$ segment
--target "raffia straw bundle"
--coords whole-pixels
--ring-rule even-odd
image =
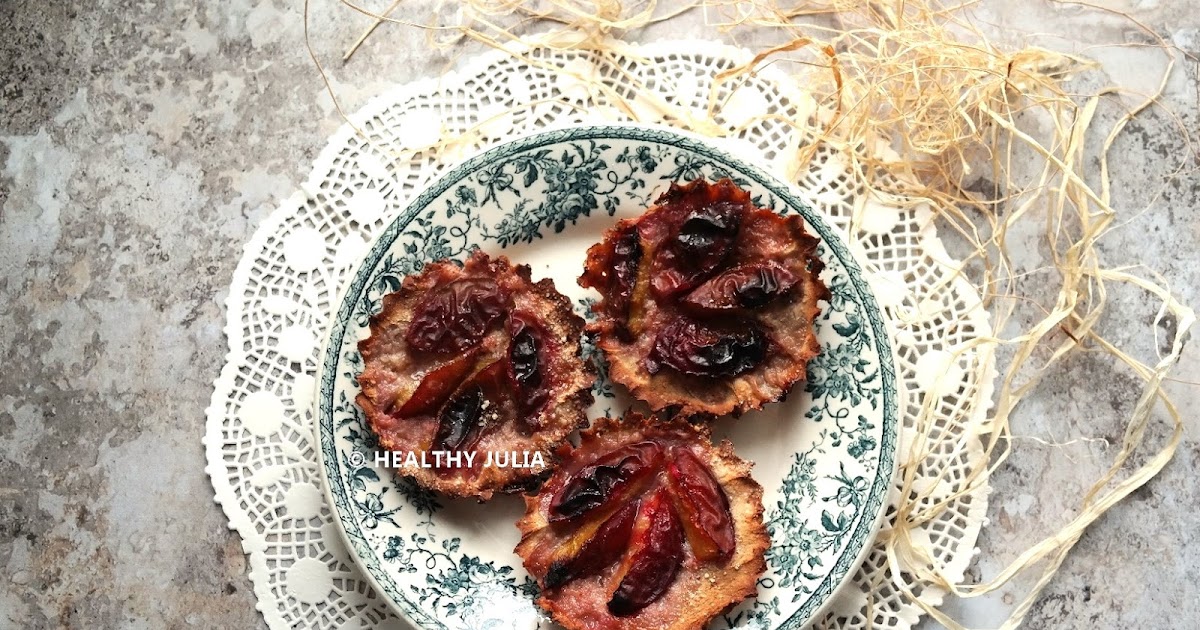
[[[1062,528],[1024,552],[987,582],[973,585],[953,583],[909,536],[912,528],[935,517],[954,496],[933,503],[912,485],[924,451],[918,446],[901,466],[904,500],[885,542],[896,585],[940,624],[957,630],[962,625],[913,595],[918,588],[932,585],[966,598],[995,591],[1020,574],[1034,571],[1037,579],[1001,628],[1017,627],[1087,527],[1118,502],[1151,479],[1171,460],[1182,436],[1182,419],[1162,388],[1181,352],[1195,313],[1178,302],[1164,282],[1131,268],[1106,268],[1095,245],[1115,224],[1119,211],[1110,204],[1109,150],[1127,123],[1157,103],[1180,52],[1132,17],[1129,22],[1157,44],[1170,61],[1154,93],[1142,96],[1108,130],[1093,129],[1100,101],[1122,91],[1108,87],[1083,96],[1067,94],[1066,81],[1094,64],[1083,58],[1038,48],[1004,50],[989,43],[958,6],[948,8],[929,0],[885,3],[838,0],[804,3],[787,9],[772,1],[680,3],[661,8],[656,2],[471,0],[462,4],[456,24],[423,23],[391,17],[400,0],[379,12],[342,0],[343,5],[372,18],[374,24],[347,50],[346,60],[378,25],[388,22],[425,30],[431,44],[449,46],[465,38],[509,51],[534,66],[545,63],[521,52],[531,45],[586,50],[602,55],[621,48],[621,34],[699,10],[708,26],[733,38],[767,31],[779,44],[764,48],[750,63],[717,76],[714,85],[737,82],[768,64],[787,64],[821,105],[823,128],[801,130],[817,138],[791,160],[798,174],[823,142],[851,159],[853,172],[867,189],[901,206],[928,202],[938,210],[938,221],[968,242],[978,275],[970,278],[982,292],[996,331],[1011,329],[1018,306],[1034,304],[1040,316],[1016,335],[977,339],[984,351],[1008,354],[992,415],[985,464],[972,471],[962,495],[1003,464],[1014,446],[1008,420],[1026,396],[1069,356],[1087,351],[1108,353],[1141,380],[1142,388],[1108,471],[1096,480]],[[1097,327],[1113,285],[1128,285],[1150,294],[1162,304],[1156,320],[1173,317],[1176,331],[1168,352],[1151,365],[1136,359],[1100,334]],[[1057,295],[1049,302],[1023,293],[1007,249],[1007,235],[1017,224],[1044,221],[1044,240],[1057,275]],[[720,106],[714,88],[707,117],[655,103],[691,130],[712,135],[730,133],[713,119]],[[1154,418],[1167,420],[1170,436],[1157,452],[1135,467],[1131,461]],[[1014,163],[1033,157],[1041,168],[1032,178],[1018,178]],[[1049,121],[1048,132],[1036,133],[1019,123],[1022,116],[1032,114]],[[635,108],[620,95],[596,83],[611,101],[636,118]],[[934,404],[928,399],[917,426],[928,432]],[[872,148],[882,141],[900,158],[883,161]],[[991,190],[974,190],[979,171],[990,171]],[[1103,134],[1100,150],[1087,151],[1086,139]],[[525,35],[533,25],[544,31],[536,37]],[[628,76],[634,94],[638,78]],[[1180,171],[1192,156],[1181,156]],[[785,121],[799,128],[808,121]]]

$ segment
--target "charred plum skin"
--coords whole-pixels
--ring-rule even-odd
[[[658,446],[648,441],[619,448],[578,471],[555,495],[550,506],[550,521],[555,522],[572,519],[581,516],[602,505],[615,495],[622,496],[626,487],[656,471],[662,454]]]
[[[680,319],[667,325],[656,338],[654,347],[645,363],[648,370],[652,374],[658,371],[661,364],[684,374],[706,377],[735,377],[753,369],[764,360],[767,348],[767,341],[763,332],[752,321],[739,322],[728,330],[722,330],[710,327],[692,320]]]
[[[727,179],[711,183],[701,179],[682,185],[672,184],[641,217],[620,220],[589,252],[579,284],[601,294],[591,307],[596,319],[587,328],[610,363],[609,376],[655,410],[672,409],[689,416],[737,415],[783,397],[806,374],[808,362],[819,350],[812,323],[818,312],[817,301],[830,295],[818,277],[823,265],[815,253],[819,241],[806,232],[800,215],[782,215],[754,206],[749,193]]]
[[[664,246],[660,248],[655,260],[657,272],[653,277],[652,284],[655,296],[660,299],[669,299],[682,292],[690,291],[718,270],[731,253],[731,246],[737,234],[743,209],[740,205],[728,202],[719,202],[714,204],[697,208],[689,212],[673,238],[668,238]]]
[[[518,412],[524,417],[534,416],[548,398],[548,394],[544,372],[545,359],[543,355],[546,333],[528,316],[521,314],[513,314],[511,329],[511,339],[507,350],[508,366],[508,375],[513,393],[516,398]]]
[[[530,268],[477,250],[460,263],[448,260],[430,262],[418,273],[407,275],[395,290],[383,296],[382,308],[369,319],[370,336],[357,343],[363,362],[356,404],[364,411],[369,429],[378,437],[381,449],[392,451],[466,451],[521,450],[541,453],[544,461],[552,461],[552,452],[571,432],[585,424],[595,373],[582,357],[581,340],[584,322],[574,311],[570,300],[556,290],[551,279],[532,281]],[[484,457],[474,458],[482,464],[463,467],[398,467],[401,473],[412,477],[423,487],[450,494],[488,500],[496,492],[516,492],[539,479],[545,469],[483,466]]]
[[[639,500],[621,506],[610,516],[581,544],[571,539],[560,547],[567,547],[556,551],[564,556],[557,559],[550,566],[545,579],[545,587],[555,588],[577,578],[598,572],[618,560],[625,551],[640,507]]]
[[[713,445],[708,425],[691,423],[682,418],[647,418],[631,411],[623,418],[599,418],[580,435],[579,446],[563,445],[557,454],[562,462],[537,493],[525,495],[526,513],[516,524],[523,536],[515,550],[542,590],[538,602],[559,623],[571,630],[651,630],[697,630],[723,611],[755,593],[757,581],[766,570],[765,553],[771,542],[763,520],[762,487],[750,477],[751,463],[736,457],[728,440]],[[555,519],[566,500],[602,469],[630,468],[629,462],[649,463],[632,484],[605,484],[591,508],[566,519]]]
[[[449,450],[456,451],[464,447],[477,428],[482,412],[482,406],[485,399],[482,389],[479,385],[475,385],[459,393],[445,404],[440,413],[438,428],[433,445],[438,450]]]
[[[629,308],[643,255],[640,238],[636,227],[632,226],[619,236],[613,248],[612,265],[613,280],[615,290],[612,297],[614,310],[623,314],[628,315]]]

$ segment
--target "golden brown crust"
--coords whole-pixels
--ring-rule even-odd
[[[515,492],[535,481],[552,466],[554,449],[573,431],[587,424],[586,411],[591,404],[594,376],[589,365],[581,359],[580,340],[584,321],[574,313],[569,299],[558,292],[549,278],[533,283],[528,265],[513,266],[505,256],[491,257],[477,249],[461,267],[449,261],[430,262],[420,273],[405,277],[399,289],[384,297],[381,311],[370,318],[370,336],[358,344],[365,366],[358,378],[361,392],[355,399],[384,450],[421,454],[431,450],[438,425],[437,413],[426,413],[413,417],[398,417],[396,406],[411,397],[423,378],[436,368],[468,353],[482,364],[505,353],[510,337],[507,322],[493,327],[474,348],[454,353],[427,353],[411,348],[405,338],[414,311],[428,291],[457,279],[490,279],[511,295],[511,310],[533,317],[547,334],[548,399],[530,421],[535,428],[517,426],[514,403],[507,400],[493,408],[492,419],[501,418],[499,426],[491,426],[472,449],[478,453],[474,469],[448,471],[418,466],[404,466],[397,470],[422,486],[454,496],[473,496],[486,501],[496,492]],[[541,453],[545,466],[531,468],[480,466],[488,451]]]
[[[753,464],[737,457],[730,442],[711,445],[709,428],[677,420],[659,423],[631,411],[624,420],[601,418],[582,434],[579,448],[560,447],[562,463],[535,495],[526,495],[526,515],[516,524],[523,535],[515,550],[543,591],[537,603],[551,614],[556,622],[571,630],[685,630],[702,628],[708,621],[756,593],[757,579],[766,571],[765,552],[771,543],[763,522],[762,487],[749,476]],[[701,562],[685,544],[683,562],[675,581],[661,597],[632,616],[614,617],[606,608],[613,590],[616,564],[594,575],[576,579],[556,588],[546,588],[547,552],[561,536],[549,522],[549,505],[554,494],[573,473],[615,448],[645,440],[687,446],[705,463],[728,497],[737,545],[728,560]]]
[[[728,414],[739,415],[785,397],[795,383],[806,378],[807,362],[820,351],[812,323],[820,311],[817,301],[829,298],[828,290],[818,276],[824,265],[815,253],[820,240],[806,233],[800,215],[782,216],[751,206],[748,195],[726,179],[711,185],[701,179],[682,187],[674,186],[640,217],[623,220],[606,232],[603,240],[589,249],[585,271],[578,283],[598,290],[602,297],[591,307],[598,318],[587,329],[609,361],[609,376],[655,410],[671,409],[685,416],[713,417]],[[663,270],[655,257],[673,235],[671,221],[678,221],[679,213],[671,204],[705,194],[723,203],[742,205],[740,228],[729,253],[710,278],[738,266],[778,265],[797,279],[787,292],[764,305],[752,308],[733,308],[717,313],[698,313],[684,304],[682,295],[664,296],[646,288]],[[753,369],[732,377],[689,375],[667,367],[655,370],[648,369],[647,357],[654,351],[657,335],[681,318],[714,322],[736,331],[747,320],[757,324],[770,340],[764,359]],[[638,234],[642,261],[636,275],[637,289],[629,296],[621,296],[618,274],[619,256],[614,252],[620,240]]]

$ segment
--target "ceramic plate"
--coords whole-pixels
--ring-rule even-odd
[[[319,444],[326,490],[351,552],[378,588],[412,623],[421,628],[553,628],[534,603],[537,587],[512,551],[519,538],[515,523],[524,510],[519,496],[501,496],[486,504],[450,499],[425,491],[374,462],[376,444],[355,401],[362,364],[355,343],[368,335],[368,318],[406,274],[419,271],[427,261],[448,257],[462,261],[474,247],[532,266],[534,278],[550,277],[584,315],[590,294],[576,285],[587,249],[619,218],[637,215],[673,182],[729,177],[752,193],[756,204],[784,213],[799,213],[823,243],[818,252],[826,264],[822,277],[833,293],[816,325],[823,351],[810,363],[810,377],[784,401],[738,419],[724,418],[714,424],[715,436],[732,440],[740,456],[755,462],[754,476],[765,488],[766,521],[773,540],[757,596],[710,623],[710,628],[798,628],[815,615],[858,564],[879,523],[896,465],[897,395],[890,345],[881,312],[848,249],[825,221],[788,186],[708,142],[664,129],[621,126],[590,126],[540,133],[493,148],[449,171],[415,199],[380,235],[348,282],[326,340],[316,404]],[[601,379],[592,416],[619,413],[628,404],[621,391]]]

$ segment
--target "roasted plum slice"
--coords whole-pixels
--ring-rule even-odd
[[[636,288],[643,255],[640,239],[636,226],[631,226],[616,236],[613,246],[611,261],[613,290],[613,309],[627,313]]]
[[[776,261],[746,264],[724,271],[695,289],[680,301],[686,307],[702,313],[711,313],[760,308],[768,305],[771,301],[788,293],[799,279],[782,264]]]
[[[496,360],[486,366],[460,386],[458,390],[440,409],[438,416],[438,427],[434,437],[433,450],[456,452],[464,450],[472,446],[481,434],[490,428],[490,420],[494,422],[498,414],[488,414],[487,409],[496,401],[502,400],[505,393],[505,376],[506,368],[504,360]]]
[[[401,417],[412,417],[435,413],[446,403],[475,366],[477,352],[468,352],[449,361],[445,364],[429,371],[421,380],[417,388],[395,413]]]
[[[547,341],[547,334],[537,323],[533,315],[514,312],[510,328],[511,337],[507,352],[507,374],[520,417],[532,428],[538,428],[537,422],[540,418],[538,412],[547,399],[549,394],[545,352]]]
[[[438,462],[430,450],[470,455],[470,466],[403,466],[398,470],[423,486],[455,496],[471,496],[487,501],[496,491],[518,491],[541,477],[546,467],[484,467],[488,452],[536,452],[547,465],[552,464],[554,450],[570,433],[585,424],[595,374],[581,357],[582,319],[575,315],[568,299],[556,291],[551,280],[531,281],[529,266],[513,266],[506,258],[475,251],[461,266],[448,260],[430,263],[419,273],[405,277],[399,289],[384,297],[381,311],[369,319],[370,336],[358,343],[365,367],[357,379],[361,390],[356,400],[383,449],[414,454],[417,462]]]
[[[737,235],[743,209],[738,203],[731,201],[718,201],[705,205],[699,204],[682,216],[682,220],[671,238],[666,239],[656,250],[653,268],[655,272],[651,278],[654,295],[659,299],[670,298],[682,291],[690,290],[715,273],[729,256],[734,239]]]
[[[687,416],[737,415],[783,398],[798,381],[806,378],[808,361],[820,350],[812,324],[819,311],[818,302],[830,295],[818,276],[824,265],[816,254],[818,240],[806,232],[801,215],[782,215],[755,206],[749,193],[726,178],[713,183],[700,179],[684,185],[672,184],[642,216],[619,221],[588,253],[580,286],[594,289],[601,295],[591,306],[595,319],[587,328],[609,363],[609,376],[656,411],[670,409]]]
[[[615,617],[626,617],[634,614],[660,598],[673,583],[682,564],[683,534],[679,519],[673,509],[666,491],[661,488],[642,502],[628,539],[629,548],[615,575],[617,586],[607,606],[609,612]]]
[[[523,536],[515,551],[542,588],[538,602],[559,623],[570,629],[694,629],[755,592],[757,580],[765,570],[764,552],[770,543],[763,522],[762,489],[749,475],[751,464],[734,456],[731,443],[712,444],[707,427],[680,420],[650,420],[632,412],[623,420],[602,418],[581,434],[579,447],[561,446],[561,463],[535,495],[526,495],[526,514],[517,524]]]
[[[636,501],[617,507],[615,512],[608,510],[591,520],[591,524],[581,527],[555,549],[555,555],[546,573],[545,582],[547,588],[555,588],[573,579],[597,572],[620,559],[625,552],[639,510],[640,502]]]
[[[657,336],[650,354],[645,361],[646,370],[651,374],[656,374],[663,365],[683,374],[706,377],[735,377],[754,369],[765,360],[768,346],[767,338],[754,322],[746,321],[719,328],[682,317],[667,324]]]
[[[689,448],[677,448],[672,451],[667,470],[668,484],[690,546],[698,559],[702,561],[727,559],[735,549],[735,535],[727,497],[704,463]]]
[[[438,417],[438,427],[434,437],[433,450],[452,451],[462,450],[467,444],[469,439],[477,435],[479,431],[485,399],[482,388],[476,384],[458,393],[443,406]]]
[[[626,498],[633,491],[644,485],[658,470],[663,450],[654,442],[640,442],[617,449],[577,471],[563,487],[556,492],[550,504],[550,520],[556,522],[572,519],[588,513],[604,504]]]

